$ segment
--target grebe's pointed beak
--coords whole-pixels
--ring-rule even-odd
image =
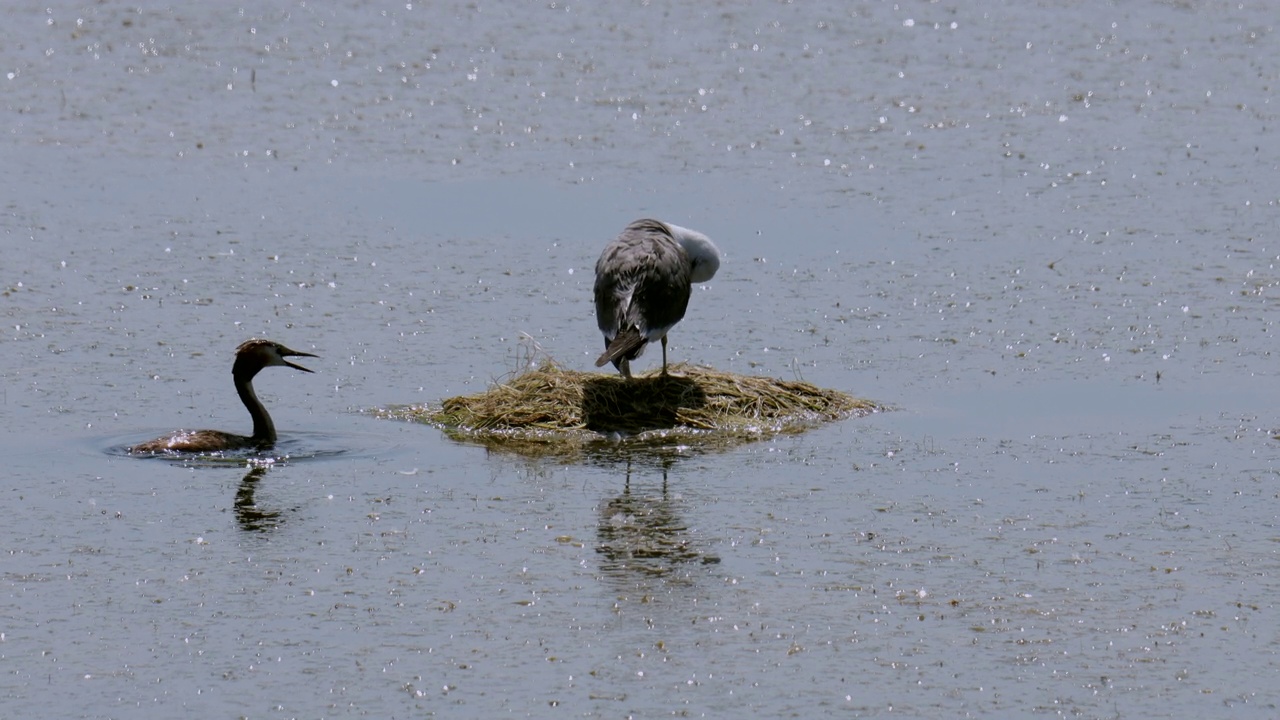
[[[310,373],[313,373],[314,371],[286,359],[288,357],[320,357],[311,353],[297,351],[281,346],[279,352],[282,362],[286,365],[295,369]]]

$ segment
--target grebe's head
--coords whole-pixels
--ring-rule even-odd
[[[263,368],[273,366],[285,366],[310,373],[314,371],[286,359],[290,357],[319,357],[314,354],[293,350],[277,342],[264,339],[254,338],[243,343],[237,348],[233,374],[253,376]]]

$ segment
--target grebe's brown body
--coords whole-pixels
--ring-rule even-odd
[[[253,389],[252,380],[261,369],[273,366],[286,366],[309,373],[313,371],[287,360],[287,357],[318,357],[310,353],[296,351],[274,341],[254,338],[245,342],[237,348],[232,372],[237,393],[253,420],[253,435],[246,436],[214,430],[179,431],[129,448],[129,453],[148,454],[172,452],[213,452],[227,450],[271,446],[278,439],[274,423]]]

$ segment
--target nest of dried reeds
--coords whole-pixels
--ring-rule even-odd
[[[399,406],[378,410],[378,416],[428,423],[440,427],[456,439],[531,455],[577,455],[593,443],[611,443],[623,438],[636,443],[677,441],[705,446],[727,446],[782,433],[798,432],[822,422],[874,412],[880,408],[875,403],[804,382],[740,375],[701,366],[673,365],[665,376],[658,369],[628,380],[612,374],[565,369],[549,359],[495,384],[483,393],[446,399],[438,406]]]

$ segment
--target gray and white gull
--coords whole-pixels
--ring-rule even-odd
[[[720,260],[717,248],[706,235],[686,228],[652,219],[634,221],[608,244],[597,261],[594,295],[598,325],[603,335],[606,349],[596,360],[597,368],[611,361],[624,377],[631,378],[629,363],[641,355],[649,342],[660,341],[663,351],[662,374],[667,372],[667,333],[684,317],[691,294],[692,284],[710,281],[719,268]]]

